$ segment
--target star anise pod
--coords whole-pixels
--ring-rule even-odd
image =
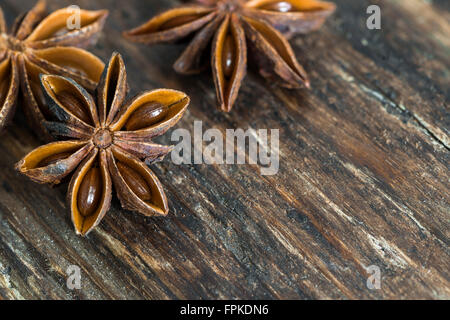
[[[124,33],[125,37],[133,41],[148,44],[164,42],[175,42],[185,39],[191,39],[189,44],[174,65],[176,71],[183,74],[191,74],[203,70],[206,50],[211,47],[212,70],[219,104],[222,111],[230,111],[236,99],[247,68],[247,58],[257,66],[261,75],[269,80],[278,82],[285,87],[292,88],[309,87],[309,81],[306,72],[298,62],[292,49],[286,38],[296,33],[305,33],[320,27],[324,21],[335,9],[335,4],[313,0],[197,0],[158,15],[139,27]],[[247,56],[247,45],[251,55]]]
[[[171,147],[153,143],[151,139],[164,133],[182,117],[190,101],[187,95],[178,91],[166,89],[159,89],[142,93],[124,103],[127,89],[126,73],[123,61],[119,54],[113,54],[103,74],[96,91],[96,100],[84,89],[72,79],[55,75],[41,75],[41,82],[52,113],[58,121],[45,122],[47,127],[56,137],[68,137],[73,140],[53,142],[33,150],[16,165],[16,169],[38,183],[58,184],[74,171],[69,186],[68,199],[73,223],[78,234],[85,235],[93,229],[101,220],[110,207],[113,183],[123,208],[138,212],[147,216],[164,215],[168,213],[167,200],[160,181],[146,165],[162,159],[167,153],[171,151]]]
[[[31,10],[17,18],[8,34],[2,10],[0,7],[0,132],[13,117],[15,107],[19,98],[23,102],[24,112],[38,135],[49,138],[48,132],[43,125],[45,119],[49,119],[49,111],[42,92],[39,79],[39,74],[53,74],[66,76],[74,79],[86,88],[93,90],[100,78],[104,65],[102,61],[94,55],[82,49],[96,41],[108,14],[107,10],[93,11],[82,10],[75,12],[71,7],[58,10],[45,17],[46,7],[45,0],[40,0]],[[80,29],[68,30],[68,21],[79,14]]]

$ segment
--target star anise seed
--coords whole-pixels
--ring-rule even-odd
[[[32,127],[36,130],[36,134],[44,139],[51,139],[43,123],[49,119],[50,114],[41,90],[39,76],[41,74],[55,74],[72,78],[89,90],[93,90],[100,78],[104,65],[102,61],[94,55],[82,49],[96,42],[108,14],[107,10],[94,11],[80,10],[79,14],[81,27],[70,31],[67,26],[67,21],[74,13],[71,8],[66,8],[55,11],[46,17],[46,4],[44,0],[40,0],[31,10],[17,18],[8,34],[2,10],[0,7],[0,131],[6,126],[13,116],[15,107],[20,94],[24,101],[24,111]]]
[[[161,160],[173,148],[153,143],[151,139],[164,133],[179,121],[188,106],[190,99],[185,93],[168,89],[159,89],[145,92],[124,103],[127,87],[126,73],[123,61],[119,54],[113,54],[96,89],[95,99],[81,86],[72,79],[56,75],[41,75],[41,80],[45,95],[50,105],[49,109],[56,121],[46,121],[46,127],[56,138],[67,137],[72,140],[53,142],[33,150],[16,165],[16,169],[38,183],[58,184],[64,178],[72,174],[69,186],[68,199],[73,223],[78,234],[86,235],[98,224],[109,209],[111,201],[113,183],[123,208],[139,212],[147,216],[168,215],[168,203],[160,181],[146,164]]]
[[[230,111],[236,99],[247,69],[247,59],[253,59],[263,77],[289,88],[310,87],[306,72],[298,62],[288,40],[294,34],[310,32],[319,28],[336,7],[333,3],[313,0],[193,0],[185,5],[163,12],[135,29],[125,32],[124,36],[132,41],[151,45],[163,42],[176,42],[193,36],[185,50],[173,66],[176,71],[183,74],[197,73],[204,68],[205,50],[212,46],[211,59],[212,69],[219,105],[223,111]]]

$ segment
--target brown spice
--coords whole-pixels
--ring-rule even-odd
[[[145,104],[133,113],[134,114],[130,117],[125,126],[127,130],[131,131],[138,130],[143,128],[148,127],[160,121],[167,115],[168,107],[158,103],[152,102]]]
[[[40,147],[32,151],[17,164],[16,168],[35,182],[55,184],[72,174],[69,186],[68,200],[75,229],[78,234],[86,235],[99,223],[110,207],[113,183],[123,208],[139,212],[147,216],[168,214],[167,200],[161,184],[158,179],[146,164],[161,160],[172,148],[152,143],[151,139],[164,133],[182,117],[190,101],[187,95],[178,91],[166,89],[159,89],[143,93],[124,105],[127,88],[126,73],[121,55],[113,54],[96,89],[96,99],[74,81],[64,77],[53,75],[45,75],[41,77],[43,87],[53,106],[50,110],[57,120],[45,122],[48,129],[56,138],[64,136],[73,140],[54,142]]]
[[[133,169],[122,162],[118,162],[117,165],[120,173],[124,179],[126,183],[141,200],[146,201],[151,200],[151,191],[148,185],[144,179],[140,176],[138,172]]]
[[[83,178],[80,186],[78,191],[77,206],[80,213],[83,217],[87,217],[94,213],[97,208],[101,198],[102,194],[102,182],[101,175],[100,171],[98,167],[91,167]]]
[[[102,29],[108,14],[107,10],[94,11],[80,10],[80,17],[81,29],[67,30],[65,21],[74,13],[69,7],[55,11],[46,17],[46,4],[44,0],[39,0],[32,9],[17,19],[11,33],[7,33],[3,12],[0,7],[0,88],[4,88],[0,94],[0,131],[6,126],[13,116],[19,93],[23,95],[24,105],[24,111],[38,136],[44,139],[52,139],[44,124],[46,120],[50,120],[48,107],[42,93],[40,85],[39,74],[51,74],[60,75],[72,78],[89,90],[93,90],[100,78],[104,65],[99,58],[82,49],[95,42]]]
[[[276,1],[278,2],[274,2],[266,4],[261,6],[260,9],[265,10],[272,11],[285,12],[289,12],[294,11],[294,7],[290,2],[286,1]]]
[[[91,124],[91,120],[89,116],[88,111],[79,98],[75,96],[70,92],[66,90],[64,90],[58,94],[57,93],[56,98],[60,104],[66,108],[73,114],[81,120],[88,124]]]
[[[47,157],[40,161],[36,167],[45,167],[56,163],[61,160],[68,158],[71,154],[70,152],[61,152],[63,153],[59,153],[53,154]]]
[[[224,76],[228,79],[231,77],[233,72],[235,68],[236,56],[236,48],[234,40],[232,35],[228,34],[225,39],[224,44],[224,48],[222,54],[222,65]]]
[[[336,9],[334,3],[312,0],[194,0],[183,6],[169,10],[151,19],[142,25],[123,34],[132,41],[149,44],[178,41],[194,36],[184,52],[174,64],[174,68],[177,72],[185,74],[197,73],[203,69],[205,52],[212,43],[211,63],[219,106],[224,111],[230,111],[236,99],[247,69],[247,44],[261,75],[288,88],[310,87],[306,72],[298,62],[292,49],[287,40],[294,34],[305,33],[318,29],[329,15]]]

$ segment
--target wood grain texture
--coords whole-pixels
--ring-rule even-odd
[[[74,1],[84,9],[111,9],[103,35],[93,52],[106,60],[114,50],[124,55],[132,93],[161,86],[186,91],[193,99],[186,115],[176,127],[192,130],[194,121],[201,120],[204,128],[216,128],[223,132],[229,128],[280,129],[280,170],[276,176],[262,176],[253,165],[175,165],[168,159],[151,167],[160,179],[168,195],[170,210],[168,218],[148,218],[121,209],[117,199],[113,200],[112,208],[98,228],[86,238],[76,237],[65,202],[66,185],[52,189],[34,184],[13,170],[14,163],[40,143],[27,127],[19,108],[14,123],[0,141],[0,299],[36,298],[51,299],[214,299],[235,298],[258,299],[450,299],[449,254],[449,189],[450,13],[447,1],[397,0],[334,0],[339,9],[320,31],[292,39],[291,44],[311,78],[312,90],[291,91],[272,86],[250,71],[233,111],[227,115],[215,109],[215,95],[210,72],[191,77],[179,76],[170,68],[183,48],[178,46],[147,47],[127,42],[121,37],[121,31],[137,26],[159,11],[179,3],[175,1],[122,1],[106,0],[94,1]],[[382,30],[367,30],[365,9],[371,4],[379,4],[382,10]],[[66,286],[66,268],[74,263],[82,269],[82,290],[69,290]],[[34,2],[26,0],[1,0],[8,22]],[[370,264],[381,268],[381,290],[369,290],[366,284]],[[49,7],[55,9],[75,2],[50,0]],[[170,145],[170,132],[157,141]]]

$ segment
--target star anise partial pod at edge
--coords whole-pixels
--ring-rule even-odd
[[[135,42],[150,44],[165,42],[176,42],[186,39],[190,39],[188,46],[175,63],[173,68],[178,72],[184,74],[198,73],[204,68],[205,53],[211,46],[211,64],[219,106],[224,111],[230,111],[236,99],[247,69],[247,59],[252,59],[262,76],[287,88],[309,87],[309,81],[306,72],[298,62],[287,38],[296,33],[306,33],[319,28],[336,7],[333,3],[311,0],[195,0],[185,5],[163,12],[137,28],[124,33],[125,37]]]
[[[151,138],[161,135],[178,122],[184,113],[190,101],[187,95],[178,91],[167,89],[159,89],[142,93],[124,103],[127,89],[126,71],[121,56],[113,53],[96,90],[96,100],[84,89],[71,79],[55,75],[41,75],[41,82],[52,113],[59,121],[46,122],[47,129],[57,137],[67,137],[73,140],[53,142],[33,150],[16,164],[16,169],[38,183],[58,184],[75,170],[70,181],[67,199],[70,207],[72,221],[78,234],[85,235],[98,225],[110,207],[113,184],[123,208],[138,212],[147,216],[168,215],[168,203],[160,181],[146,165],[162,159],[173,147],[152,143]]]
[[[49,117],[49,111],[42,92],[39,78],[39,74],[54,74],[70,77],[85,87],[91,90],[95,89],[104,68],[104,63],[94,55],[82,49],[96,41],[108,15],[108,11],[104,10],[94,11],[81,10],[76,13],[71,7],[58,10],[46,16],[46,4],[45,0],[40,0],[31,10],[17,18],[9,33],[8,33],[2,9],[0,7],[0,131],[6,126],[13,116],[15,108],[19,99],[23,102],[23,109],[32,127],[36,130],[36,134],[46,139],[51,138],[42,123]],[[68,30],[68,22],[75,14],[79,14],[79,28]]]

